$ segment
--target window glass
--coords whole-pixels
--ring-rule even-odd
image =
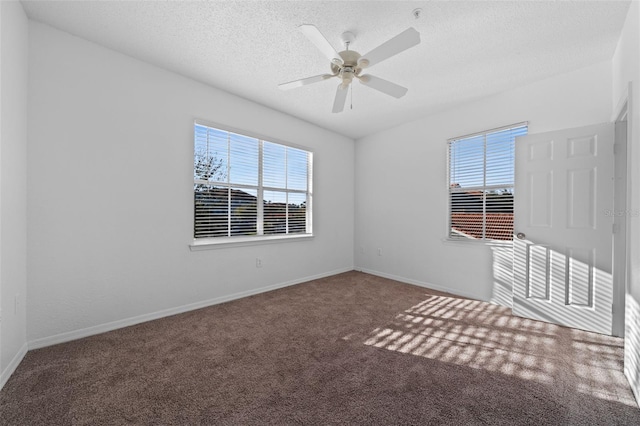
[[[310,213],[309,206],[311,198],[311,168],[312,154],[305,150],[196,123],[194,130],[194,239],[208,238],[250,236],[258,237],[267,235],[311,233]]]

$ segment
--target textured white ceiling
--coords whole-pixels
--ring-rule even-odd
[[[315,1],[22,1],[29,17],[99,44],[354,138],[358,138],[462,103],[612,58],[630,1],[416,1],[345,1],[337,2]],[[278,90],[277,84],[330,71],[328,61],[296,28],[303,23],[315,24],[338,50],[342,50],[340,35],[345,31],[356,33],[356,39],[350,48],[363,54],[411,26],[420,31],[422,43],[372,68],[370,73],[407,87],[409,91],[405,98],[395,99],[356,83],[353,89],[353,109],[349,109],[349,100],[343,114],[330,113],[338,80],[333,79],[288,91]],[[412,9],[424,9],[420,20],[413,18]]]

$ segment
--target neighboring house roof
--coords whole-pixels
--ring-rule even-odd
[[[496,240],[512,240],[513,236],[513,213],[486,213],[486,225],[485,238]],[[452,231],[456,232],[467,238],[475,238],[480,239],[483,237],[482,228],[483,222],[482,213],[452,213],[451,218]]]

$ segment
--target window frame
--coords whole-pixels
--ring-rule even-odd
[[[487,239],[485,234],[482,238],[451,238],[452,226],[452,211],[451,194],[456,191],[451,191],[451,144],[458,141],[484,135],[486,141],[486,136],[490,134],[510,129],[525,127],[527,128],[527,135],[529,128],[529,121],[524,121],[516,123],[467,134],[447,139],[446,152],[446,177],[445,179],[447,187],[447,220],[446,237],[441,240],[445,243],[462,244],[499,245],[512,245],[512,240]],[[487,190],[504,188],[510,185],[486,185],[470,188],[476,190]],[[483,234],[486,229],[486,200],[483,204]],[[486,157],[483,169],[484,176],[487,174],[486,163]],[[514,171],[515,169],[515,145],[514,147]],[[512,190],[515,189],[515,181],[511,186]],[[515,194],[513,194],[513,202],[515,206]],[[514,172],[514,180],[515,178],[515,170]]]
[[[305,240],[313,238],[313,166],[314,152],[308,147],[275,138],[251,131],[237,128],[223,124],[201,119],[194,119],[191,128],[191,143],[192,147],[191,164],[192,173],[194,167],[196,126],[203,126],[259,140],[258,182],[256,186],[243,184],[225,183],[230,188],[238,188],[257,189],[257,208],[258,222],[255,226],[257,230],[263,231],[264,217],[263,206],[259,206],[263,199],[263,193],[270,190],[283,191],[289,193],[299,193],[306,194],[306,232],[302,233],[255,235],[244,235],[196,238],[194,233],[195,225],[195,203],[193,197],[193,188],[191,194],[192,221],[191,232],[191,242],[189,246],[192,251],[205,249],[249,245],[287,242]],[[271,143],[304,151],[308,154],[307,167],[307,191],[299,190],[267,187],[263,186],[263,169],[262,154],[264,142]],[[194,178],[193,184],[199,184]]]

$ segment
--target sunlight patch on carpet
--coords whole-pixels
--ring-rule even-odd
[[[569,374],[583,378],[578,389],[566,389],[567,392],[576,391],[599,398],[634,405],[635,401],[629,398],[621,399],[622,389],[627,386],[622,376],[619,352],[622,344],[620,340],[607,336],[572,329],[570,346],[573,353],[573,361],[568,365],[558,361],[564,359],[567,345],[560,344],[562,339],[567,339],[566,334],[558,333],[560,327],[553,324],[512,316],[510,310],[504,307],[474,300],[431,295],[424,300],[399,314],[388,323],[373,330],[364,340],[364,345],[453,364],[499,373],[551,386],[557,386],[564,381],[558,379]]]

